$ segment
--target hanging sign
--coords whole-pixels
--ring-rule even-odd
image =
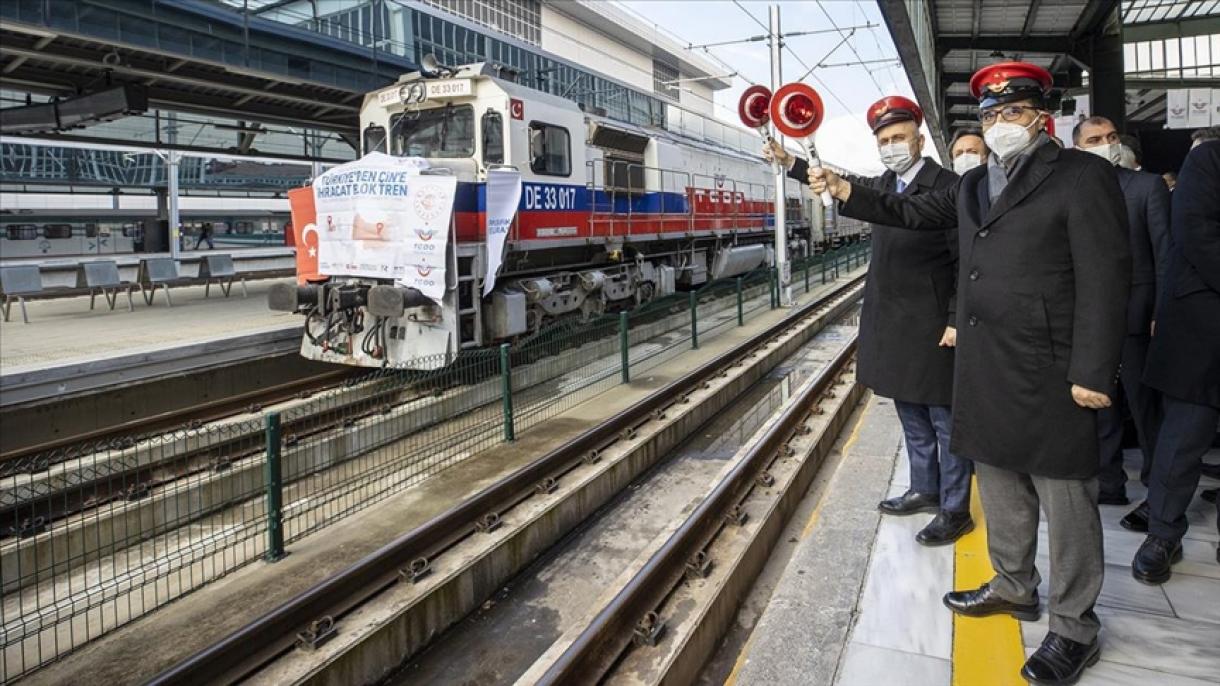
[[[486,186],[486,234],[487,264],[483,284],[483,296],[486,297],[494,287],[496,276],[503,262],[507,238],[522,195],[521,174],[515,169],[493,169],[488,171]]]
[[[1166,94],[1167,99],[1166,118],[1167,128],[1174,129],[1188,128],[1188,91],[1185,89],[1169,89]]]
[[[1203,128],[1211,125],[1211,89],[1189,89],[1187,123],[1190,128]]]
[[[393,279],[404,286],[415,288],[438,302],[444,297],[446,256],[456,185],[455,176],[421,174],[428,166],[426,161],[416,158],[398,158],[375,151],[360,159],[328,170],[315,180],[313,186],[318,242],[318,272],[324,275]]]

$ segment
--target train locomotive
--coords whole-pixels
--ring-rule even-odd
[[[773,263],[773,170],[758,157],[759,139],[741,135],[738,147],[707,141],[663,128],[636,126],[581,107],[577,102],[521,85],[496,64],[479,63],[453,68],[439,66],[402,76],[395,85],[365,95],[360,118],[362,152],[425,159],[431,166],[429,173],[452,174],[457,179],[446,259],[444,297],[437,301],[391,280],[336,275],[277,287],[270,295],[271,308],[304,314],[308,320],[300,354],[311,359],[356,366],[436,369],[451,363],[462,350],[485,347],[527,336],[561,319],[587,320],[714,280],[740,275]],[[492,290],[484,296],[482,284],[487,265],[486,192],[488,173],[498,168],[513,168],[521,174],[521,194]],[[785,187],[790,256],[798,258],[824,246],[828,212],[803,184],[788,180]]]

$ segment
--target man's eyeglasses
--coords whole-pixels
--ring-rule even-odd
[[[1019,105],[1008,105],[1000,108],[982,111],[979,114],[979,121],[985,124],[990,124],[994,122],[998,116],[1007,122],[1013,122],[1019,120],[1024,110],[1031,110],[1037,112],[1041,111],[1038,107]]]

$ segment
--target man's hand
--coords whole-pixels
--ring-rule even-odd
[[[1111,406],[1111,400],[1107,394],[1087,389],[1074,383],[1071,387],[1071,392],[1074,402],[1082,407],[1092,409],[1103,409]]]
[[[764,145],[762,153],[765,160],[769,163],[771,163],[777,160],[784,169],[790,169],[794,161],[791,155],[775,140],[771,140]]]
[[[956,346],[956,328],[948,325],[945,330],[939,343],[939,347],[949,347],[951,348]]]
[[[820,167],[810,167],[808,173],[809,186],[815,195],[820,194],[828,189],[833,197],[841,201],[847,201],[851,193],[851,183],[843,179],[830,170]]]

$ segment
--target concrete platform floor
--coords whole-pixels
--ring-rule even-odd
[[[954,586],[955,566],[962,557],[954,547],[926,548],[916,543],[913,536],[932,516],[881,517],[875,509],[878,499],[906,491],[909,474],[899,423],[891,401],[872,397],[855,430],[843,444],[844,455],[822,501],[817,504],[799,536],[799,542],[725,684],[784,684],[854,686],[900,683],[906,686],[982,686],[962,667],[966,656],[955,651],[954,618],[940,598]],[[1123,530],[1117,523],[1130,507],[1101,507],[1107,562],[1103,589],[1096,609],[1103,622],[1101,661],[1078,682],[1083,686],[1123,685],[1194,686],[1220,683],[1220,570],[1216,557],[1216,506],[1196,498],[1189,513],[1191,528],[1184,543],[1185,560],[1175,566],[1173,578],[1162,586],[1145,586],[1131,578],[1130,561],[1144,536]],[[1041,622],[1023,623],[1009,618],[960,619],[957,631],[971,631],[962,622],[1002,621],[1016,669],[987,675],[986,685],[1024,684],[1016,670],[1041,641],[1047,629],[1045,611]],[[1138,482],[1138,453],[1128,450],[1129,494],[1137,503],[1145,494]],[[1039,543],[1038,566],[1049,580],[1045,520]],[[1220,450],[1213,450],[1205,460],[1220,463]],[[1205,477],[1199,490],[1219,485]],[[1047,598],[1047,581],[1040,592]]]
[[[270,279],[247,282],[249,297],[242,297],[240,285],[234,284],[230,297],[226,297],[213,285],[210,298],[204,298],[204,286],[173,288],[174,307],[169,307],[160,287],[151,305],[146,305],[138,292],[133,294],[134,311],[128,313],[126,298],[123,294],[112,312],[100,296],[91,312],[87,296],[26,302],[30,323],[22,323],[19,305],[14,301],[9,321],[0,323],[0,375],[8,375],[149,352],[272,331],[302,327],[303,318],[289,313],[271,312],[267,305],[267,293],[272,284],[285,279]]]

